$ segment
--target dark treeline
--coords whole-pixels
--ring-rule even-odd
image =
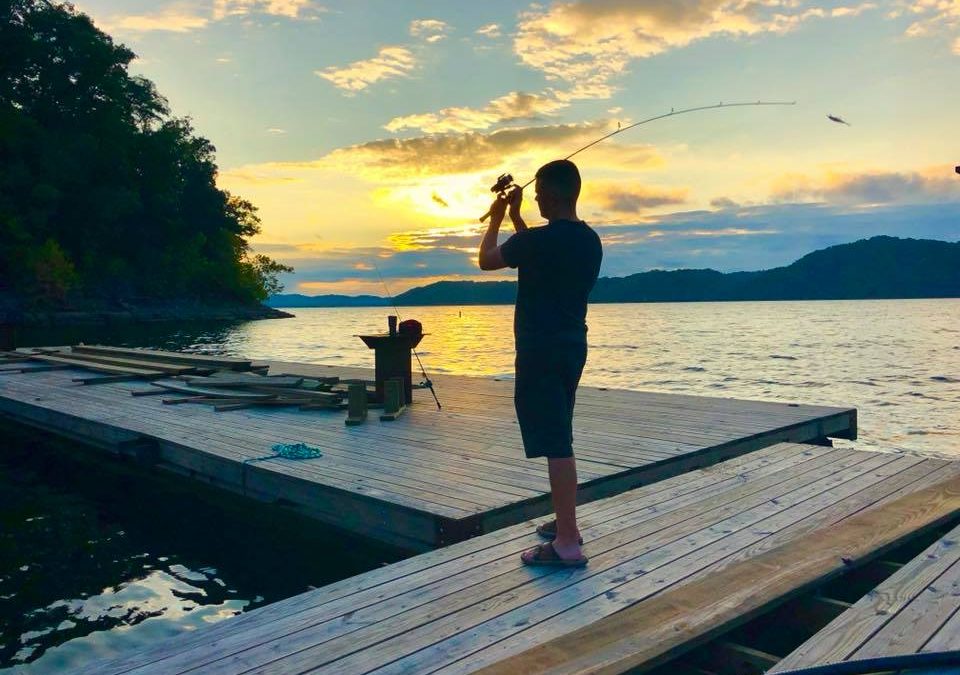
[[[129,75],[127,68],[136,54],[94,27],[89,18],[66,4],[44,0],[3,0],[0,4],[0,295],[13,296],[27,306],[65,307],[87,302],[199,300],[213,302],[256,303],[281,290],[276,275],[288,269],[267,257],[250,253],[248,239],[260,230],[255,206],[216,187],[215,146],[195,134],[188,119],[173,117],[167,103],[148,79]]]

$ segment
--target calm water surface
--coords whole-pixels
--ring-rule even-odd
[[[389,562],[399,555],[312,524],[172,480],[149,478],[118,467],[106,471],[96,454],[28,433],[0,428],[0,612],[0,664],[28,673],[46,673],[140,646]],[[960,457],[960,300],[867,301],[597,305],[590,308],[590,353],[583,381],[587,385],[858,407],[861,447]],[[382,308],[295,310],[296,319],[235,324],[34,331],[20,336],[23,344],[63,344],[87,341],[299,361],[373,367],[372,355],[354,335],[383,329],[388,311]],[[512,378],[512,307],[501,306],[455,307],[401,308],[403,318],[419,318],[428,333],[419,352],[428,371]]]

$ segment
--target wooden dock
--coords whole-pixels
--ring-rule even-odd
[[[81,672],[100,675],[163,673],[439,673],[616,672],[655,665],[874,555],[909,536],[940,525],[960,511],[960,464],[906,455],[785,443],[587,505],[580,512],[589,565],[582,569],[527,568],[520,563],[518,553],[538,542],[533,520],[428,553],[264,607],[124,657],[92,664]]]
[[[781,661],[769,673],[780,673],[804,667],[926,652],[940,652],[960,649],[960,526],[929,547]],[[938,673],[960,672],[960,665],[950,669],[937,670]]]
[[[512,401],[512,381],[438,375],[433,379],[444,406],[439,412],[427,392],[417,391],[415,403],[395,422],[380,422],[374,414],[365,424],[347,428],[343,411],[305,411],[277,408],[216,412],[207,405],[164,405],[158,396],[133,397],[131,393],[152,388],[147,382],[123,381],[86,386],[73,380],[92,373],[58,362],[30,372],[0,372],[0,416],[117,452],[264,501],[279,502],[323,521],[406,549],[424,551],[514,524],[550,512],[546,463],[524,459]],[[591,501],[784,441],[817,442],[830,437],[856,438],[856,409],[590,388],[579,389],[575,420],[575,441],[583,501]],[[272,362],[269,373],[370,378],[370,370]],[[308,460],[268,459],[275,443],[305,443],[322,451],[323,457]]]

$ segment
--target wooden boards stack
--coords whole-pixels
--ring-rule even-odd
[[[303,410],[331,409],[339,410],[347,392],[339,387],[339,377],[308,379],[303,377],[258,375],[250,373],[225,373],[221,372],[206,376],[186,376],[177,380],[172,379],[152,382],[157,389],[131,392],[134,397],[162,394],[176,395],[176,398],[163,399],[164,404],[197,403],[213,405],[216,412],[239,410],[257,406],[268,406],[277,407],[296,406]]]

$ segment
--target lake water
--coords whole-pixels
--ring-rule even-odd
[[[316,525],[171,480],[150,478],[117,468],[106,470],[93,452],[17,430],[0,428],[0,607],[0,669],[30,663],[22,672],[49,673],[198,627],[393,560],[397,555]],[[582,383],[589,385],[816,404],[854,406],[859,409],[860,447],[960,458],[960,299],[939,300],[709,303],[596,305],[590,308],[590,352]],[[124,329],[83,328],[26,331],[21,344],[109,343],[297,361],[373,367],[372,355],[354,335],[383,330],[389,311],[383,308],[296,309],[294,319],[225,325],[144,326]],[[400,308],[401,317],[421,320],[427,333],[419,354],[427,371],[512,378],[512,307],[502,306]]]

